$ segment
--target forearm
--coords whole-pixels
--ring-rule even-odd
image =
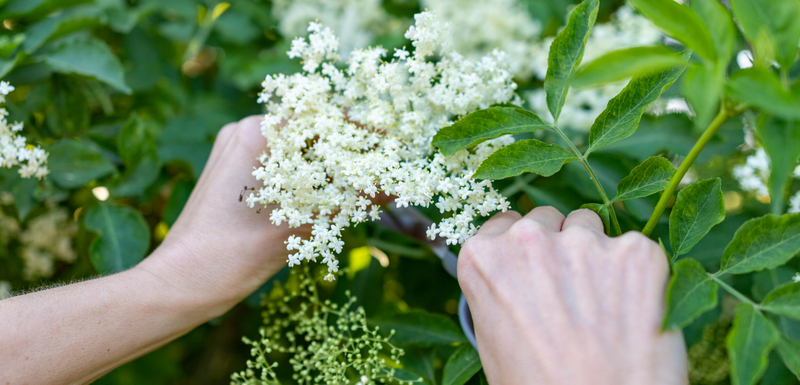
[[[152,274],[149,270],[138,267],[122,273],[33,293],[0,301],[0,368],[0,384],[75,384],[88,383],[120,365],[153,350],[182,335],[225,310],[209,301],[207,307],[200,298],[192,298],[183,291],[175,288],[168,279]]]

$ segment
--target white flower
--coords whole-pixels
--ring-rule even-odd
[[[746,191],[755,193],[761,197],[769,196],[769,191],[765,182],[769,177],[771,169],[769,158],[763,148],[759,148],[753,155],[746,157],[746,163],[742,165],[736,165],[733,169],[733,177],[738,180],[742,189]]]
[[[289,266],[321,256],[330,273],[324,279],[333,280],[339,267],[335,255],[342,251],[341,229],[379,217],[379,208],[367,197],[394,196],[399,206],[428,206],[435,202],[441,212],[453,214],[428,231],[431,237],[442,236],[451,244],[461,243],[478,230],[470,223],[475,216],[506,209],[509,204],[488,182],[470,179],[479,164],[494,151],[514,141],[509,136],[482,143],[472,152],[465,150],[446,158],[434,151],[430,141],[440,128],[450,125],[456,118],[497,103],[517,101],[505,54],[497,50],[477,61],[469,60],[454,51],[447,42],[450,31],[429,12],[416,15],[417,24],[406,33],[415,48],[413,55],[398,49],[397,59],[386,61],[387,51],[379,47],[352,51],[345,66],[340,69],[333,64],[338,54],[335,36],[326,27],[312,23],[309,39],[295,39],[290,54],[304,60],[304,72],[291,75],[266,76],[262,93],[277,96],[277,101],[265,97],[268,112],[262,122],[262,133],[270,144],[269,152],[259,156],[261,166],[252,173],[264,186],[247,199],[249,207],[279,203],[281,208],[274,211],[270,219],[277,224],[285,221],[292,227],[312,225],[312,234],[309,239],[289,238],[286,248],[299,251],[288,258]],[[436,64],[425,59],[433,54],[438,55]]]
[[[27,139],[17,133],[23,129],[23,124],[19,122],[10,124],[6,118],[9,112],[4,108],[0,108],[0,167],[10,168],[15,166],[19,166],[19,174],[24,178],[28,178],[34,176],[40,179],[49,173],[46,165],[47,159],[47,153],[39,147],[35,147],[27,144]],[[5,101],[4,96],[15,89],[7,81],[0,81],[0,99],[0,103]]]
[[[792,278],[793,282],[798,283],[796,282],[800,282],[800,273],[796,273]]]

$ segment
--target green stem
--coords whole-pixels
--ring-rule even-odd
[[[710,278],[714,281],[721,287],[730,294],[741,301],[750,305],[759,310],[759,305],[741,293],[740,292],[723,281],[715,274],[707,273]]]
[[[661,196],[652,214],[642,232],[646,237],[651,234],[675,191],[686,173],[704,148],[716,134],[719,129],[722,125],[731,115],[723,106],[719,112],[695,144],[672,178],[668,186]]]
[[[606,206],[609,211],[610,219],[611,220],[613,229],[610,231],[612,235],[620,235],[621,231],[615,210],[604,189],[586,158],[577,148],[574,144],[557,126],[553,125],[553,128],[558,134],[567,144],[571,152],[580,160],[600,195],[604,205]]]

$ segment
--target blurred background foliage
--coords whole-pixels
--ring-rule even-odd
[[[9,282],[12,292],[31,290],[54,283],[83,279],[134,265],[160,243],[176,219],[203,168],[218,130],[225,124],[264,111],[256,102],[261,80],[268,74],[296,72],[300,64],[284,55],[293,36],[282,36],[270,0],[231,0],[227,3],[193,0],[0,0],[0,77],[17,87],[6,101],[10,119],[24,121],[27,140],[48,150],[51,173],[44,181],[22,180],[14,170],[0,169],[1,214],[18,222],[17,232],[56,209],[66,213],[58,228],[76,227],[66,233],[75,257],[55,262],[49,274],[25,274],[24,241],[6,235],[0,253],[0,281]],[[426,245],[370,222],[347,231],[343,262],[351,264],[351,271],[333,284],[321,286],[323,295],[340,301],[349,289],[374,320],[411,309],[425,310],[418,323],[432,326],[446,316],[445,333],[455,328],[459,287]],[[227,314],[204,325],[168,345],[111,372],[97,384],[225,384],[233,372],[243,370],[250,348],[241,342],[241,335],[254,336],[261,324],[258,292]],[[723,248],[743,220],[768,213],[766,201],[750,198],[730,176],[731,168],[745,159],[739,148],[745,141],[741,121],[730,121],[703,154],[694,170],[697,179],[722,175],[728,218],[687,255],[710,266],[718,264]],[[591,159],[600,181],[609,192],[641,160],[660,153],[674,160],[687,153],[699,135],[686,115],[646,116],[634,137],[607,147]],[[568,163],[564,171],[551,178],[528,175],[496,183],[521,213],[539,205],[551,205],[566,213],[599,197],[578,164]],[[717,337],[731,326],[721,311],[704,315],[685,331],[695,361],[693,383],[726,383],[727,369],[714,378],[712,371],[727,360]],[[553,36],[564,21],[573,0],[521,0],[531,17],[540,22],[543,36]],[[381,7],[404,26],[374,39],[388,49],[409,44],[401,34],[422,6],[414,0],[384,0]],[[406,354],[435,369],[428,382],[438,383],[443,365],[456,346],[409,347]],[[625,202],[619,213],[623,229],[640,229],[656,204],[652,197]],[[743,293],[767,293],[775,284],[766,273],[735,277],[733,284]],[[140,235],[110,261],[104,253],[103,237],[111,232]],[[775,358],[761,383],[792,384],[798,380]],[[607,20],[623,1],[601,1],[599,21]],[[540,80],[519,80],[520,92],[542,87]],[[797,264],[777,273],[790,276],[796,272]],[[655,233],[666,240],[666,226],[662,224]],[[241,186],[231,186],[231,199],[236,199]],[[266,294],[273,287],[270,281],[259,291]],[[277,370],[285,375],[290,366],[284,363]],[[678,82],[668,93],[679,94]],[[424,210],[436,220],[437,210]],[[275,279],[286,280],[285,271]]]

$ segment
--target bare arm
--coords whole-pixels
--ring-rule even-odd
[[[224,127],[220,132],[203,173],[186,206],[161,246],[151,255],[133,269],[113,275],[2,300],[0,306],[0,384],[78,384],[90,382],[118,366],[157,348],[211,319],[223,314],[277,272],[285,264],[286,250],[283,241],[291,234],[302,231],[275,226],[269,222],[269,213],[257,214],[238,201],[238,195],[243,186],[253,182],[251,173],[257,157],[266,147],[257,116]]]

